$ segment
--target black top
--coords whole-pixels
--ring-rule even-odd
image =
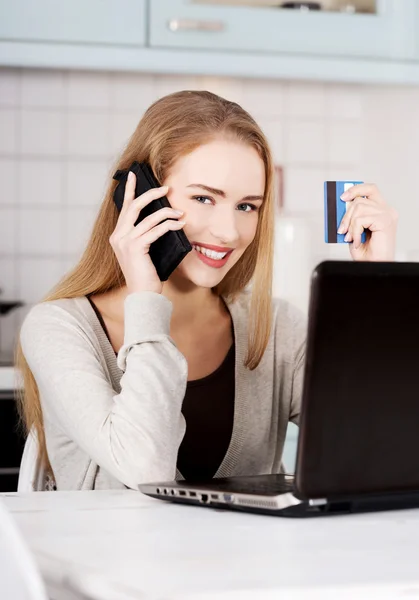
[[[227,451],[231,438],[234,416],[235,374],[235,344],[233,343],[222,364],[212,373],[204,378],[188,382],[185,396],[182,407],[182,412],[186,421],[186,432],[178,453],[178,469],[185,479],[207,479],[213,477],[221,464]]]
[[[214,476],[221,464],[227,451],[231,438],[234,419],[235,377],[235,345],[234,341],[223,362],[214,372],[203,378],[187,382],[187,388],[182,406],[182,410],[186,423],[186,432],[179,449],[177,467],[182,476],[186,479],[207,479]],[[104,322],[102,316],[92,300],[87,296],[89,301],[97,316],[105,333],[109,340],[109,335]]]

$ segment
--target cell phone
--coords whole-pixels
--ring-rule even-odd
[[[339,197],[350,188],[355,185],[362,184],[362,181],[324,181],[324,205],[325,225],[324,230],[326,243],[349,243],[344,240],[346,234],[338,234],[337,231],[344,216],[346,211],[351,204],[342,200]],[[361,236],[361,243],[366,243],[366,234],[364,230]]]
[[[161,281],[166,281],[183,259],[192,249],[191,245],[185,234],[182,230],[170,230],[164,234],[157,240],[151,244],[149,253],[158,275]],[[117,170],[112,179],[118,180],[118,184],[114,192],[113,199],[119,212],[122,209],[126,185],[129,171],[133,171],[136,176],[136,181],[135,198],[152,188],[161,187],[154,175],[150,166],[144,162],[141,163],[134,161],[128,170]],[[160,209],[171,206],[166,196],[154,200],[141,210],[137,219],[134,225],[139,223],[146,217]]]

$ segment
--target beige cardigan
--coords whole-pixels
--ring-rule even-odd
[[[162,295],[150,292],[129,294],[124,303],[125,334],[124,343],[117,357],[94,311],[86,297],[41,303],[33,307],[24,321],[21,332],[22,347],[39,389],[44,420],[48,453],[58,490],[83,490],[121,488],[125,486],[136,489],[139,483],[181,478],[176,469],[177,452],[187,426],[181,410],[187,382],[187,363],[169,335],[172,303]],[[288,421],[298,421],[301,400],[306,327],[305,321],[297,310],[284,301],[275,299],[272,304],[273,326],[267,348],[258,367],[252,371],[244,367],[247,345],[250,292],[245,292],[233,303],[226,302],[232,318],[236,347],[234,424],[230,446],[215,476],[249,475],[280,472],[282,454]]]

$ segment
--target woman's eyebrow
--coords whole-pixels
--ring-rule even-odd
[[[188,187],[197,187],[205,190],[215,195],[216,195],[220,196],[224,198],[226,197],[226,193],[222,190],[217,189],[206,185],[204,184],[194,183],[187,186]],[[256,195],[249,195],[245,197],[241,200],[245,200],[262,201],[264,198],[264,196]]]

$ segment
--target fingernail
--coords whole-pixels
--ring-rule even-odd
[[[343,225],[341,225],[337,231],[338,234],[343,234],[345,231],[345,226]]]
[[[184,211],[179,210],[175,210],[174,212],[179,215],[182,215]]]
[[[351,234],[347,233],[344,239],[345,242],[349,242],[350,240],[350,235]]]
[[[349,198],[349,196],[347,192],[344,192],[340,197],[341,200],[345,200]]]
[[[128,182],[132,182],[134,178],[134,173],[131,171],[129,171],[128,178]]]

